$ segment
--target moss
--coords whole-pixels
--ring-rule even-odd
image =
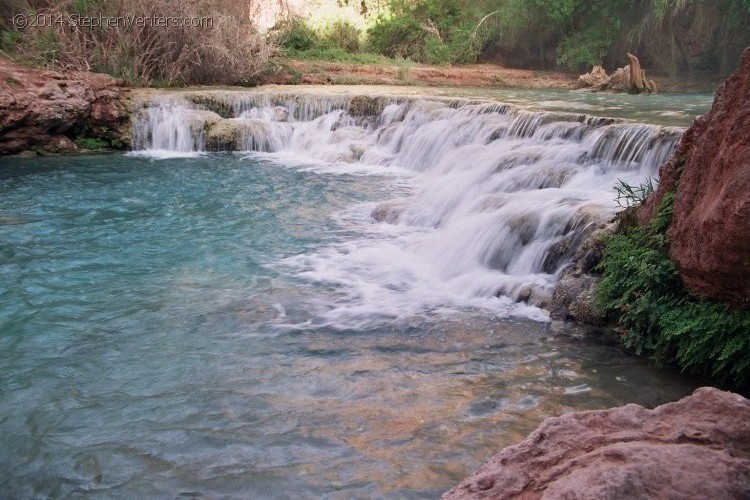
[[[106,141],[96,138],[79,136],[75,139],[75,143],[78,148],[86,150],[90,150],[94,151],[107,149],[109,145]]]

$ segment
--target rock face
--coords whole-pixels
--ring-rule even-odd
[[[567,414],[546,420],[520,444],[506,448],[460,484],[445,494],[443,499],[540,499],[702,498],[742,499],[750,497],[750,401],[738,395],[711,388],[700,388],[690,397],[649,410],[634,404],[608,410]]]
[[[667,192],[675,192],[672,222],[667,232],[670,256],[677,263],[682,280],[687,289],[700,296],[750,309],[750,49],[746,49],[739,69],[718,88],[710,114],[697,119],[684,135],[672,159],[660,168],[660,187],[641,209],[639,217],[642,224],[651,219]]]
[[[65,73],[27,68],[0,58],[0,155],[18,153],[29,150],[41,152],[73,152],[77,149],[73,139],[79,136],[100,139],[110,144],[114,141],[127,145],[126,131],[129,127],[128,113],[121,100],[124,89],[111,76],[82,72]]]

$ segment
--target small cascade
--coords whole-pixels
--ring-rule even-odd
[[[134,150],[153,150],[180,153],[186,153],[205,150],[204,120],[196,110],[178,101],[168,100],[155,103],[147,108],[136,113],[136,119],[132,137],[132,146]]]
[[[635,185],[657,176],[659,167],[673,151],[684,130],[569,113],[529,112],[502,104],[432,98],[410,98],[295,95],[261,92],[208,92],[160,98],[146,107],[134,120],[133,149],[169,150],[182,154],[197,151],[252,151],[292,155],[302,159],[336,165],[362,165],[405,169],[414,173],[411,194],[404,199],[389,201],[372,211],[377,223],[367,222],[372,229],[387,223],[398,229],[396,238],[370,238],[290,260],[286,263],[306,278],[334,282],[352,291],[334,310],[353,315],[377,312],[398,316],[405,304],[444,304],[453,300],[485,299],[499,296],[544,307],[558,275],[587,234],[612,216],[616,207],[613,186],[620,180]]]

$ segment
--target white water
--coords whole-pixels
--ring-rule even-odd
[[[205,110],[206,101],[177,96],[157,98],[134,122],[134,149],[157,156],[227,149],[271,153],[274,160],[292,167],[314,169],[324,175],[390,173],[394,199],[376,208],[372,205],[353,206],[339,216],[343,226],[359,235],[342,243],[278,262],[278,268],[312,282],[335,288],[335,299],[321,298],[321,316],[333,327],[362,327],[385,318],[401,320],[423,314],[472,307],[488,308],[501,316],[519,314],[541,320],[547,316],[535,306],[545,306],[560,271],[568,264],[577,244],[585,234],[610,218],[616,207],[613,186],[620,180],[636,185],[657,175],[659,166],[673,150],[683,130],[572,114],[527,112],[503,105],[454,100],[381,98],[379,111],[367,117],[347,96],[298,96],[249,93],[216,93],[207,105],[221,114]]]

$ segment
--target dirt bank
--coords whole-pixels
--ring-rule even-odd
[[[578,78],[577,74],[559,72],[537,71],[507,68],[494,64],[478,64],[462,66],[428,66],[408,62],[388,64],[365,64],[319,61],[283,60],[278,70],[264,77],[262,84],[347,84],[422,86],[547,89],[564,89],[573,88]],[[712,93],[718,84],[717,80],[702,76],[696,77],[690,80],[673,80],[665,77],[653,76],[660,92],[675,93]]]

